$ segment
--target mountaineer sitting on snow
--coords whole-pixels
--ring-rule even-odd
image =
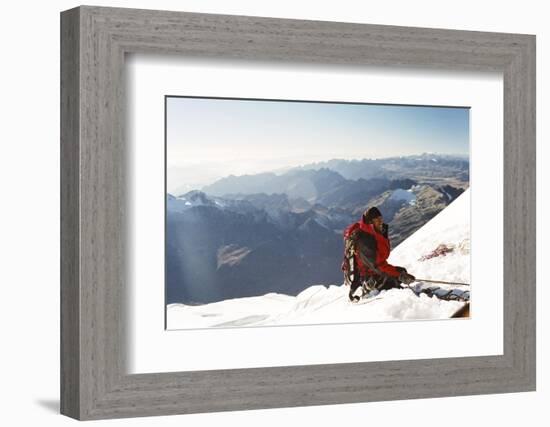
[[[378,208],[372,207],[363,213],[362,220],[347,227],[344,233],[344,260],[342,264],[346,285],[350,285],[349,299],[353,302],[357,301],[361,298],[354,294],[358,287],[363,286],[363,295],[373,290],[381,290],[395,288],[401,288],[401,283],[409,284],[415,281],[415,277],[408,273],[405,268],[393,266],[387,262],[390,252],[390,242],[388,236],[388,225],[384,223],[382,215]]]

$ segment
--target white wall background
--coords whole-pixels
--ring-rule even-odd
[[[0,324],[2,329],[0,355],[1,424],[9,426],[27,425],[62,426],[75,422],[58,414],[59,394],[59,12],[80,4],[73,1],[35,2],[4,3],[0,28],[2,45],[0,108],[1,125],[0,165],[1,205],[0,212]],[[547,406],[550,399],[550,380],[547,361],[550,336],[547,327],[549,318],[544,263],[549,254],[543,241],[549,230],[543,219],[548,212],[548,167],[548,124],[543,120],[550,115],[547,77],[550,73],[549,28],[544,2],[525,0],[521,2],[472,1],[464,0],[457,2],[395,0],[386,2],[346,1],[330,2],[310,1],[197,0],[117,1],[94,1],[98,5],[338,21],[537,34],[538,204],[537,208],[538,228],[538,392],[343,405],[135,419],[115,420],[107,423],[123,426],[168,425],[206,426],[238,424],[242,426],[316,424],[321,426],[352,425],[462,426],[468,422],[507,426],[528,425],[545,426],[550,422]]]

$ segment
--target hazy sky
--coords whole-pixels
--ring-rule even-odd
[[[167,169],[168,191],[181,187],[193,190],[229,174],[240,175],[268,171],[336,158],[351,159],[376,158],[434,152],[448,154],[469,154],[469,108],[430,107],[274,101],[212,99],[168,97],[167,102]]]

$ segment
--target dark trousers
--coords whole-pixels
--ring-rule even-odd
[[[393,277],[389,276],[383,276],[375,275],[373,276],[369,276],[365,278],[361,279],[357,278],[351,283],[349,295],[350,300],[354,299],[353,296],[358,287],[362,286],[363,281],[367,281],[370,280],[372,285],[380,291],[385,290],[396,288],[401,288],[401,283],[398,278]]]

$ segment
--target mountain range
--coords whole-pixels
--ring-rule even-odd
[[[295,295],[314,283],[341,282],[342,232],[350,223],[358,221],[367,206],[378,206],[390,228],[390,239],[394,248],[460,195],[468,186],[468,161],[458,157],[430,155],[410,157],[355,161],[336,160],[293,168],[281,174],[269,173],[226,177],[200,189],[177,195],[167,194],[166,225],[166,303],[199,304],[272,292]],[[376,176],[367,166],[383,171]]]

